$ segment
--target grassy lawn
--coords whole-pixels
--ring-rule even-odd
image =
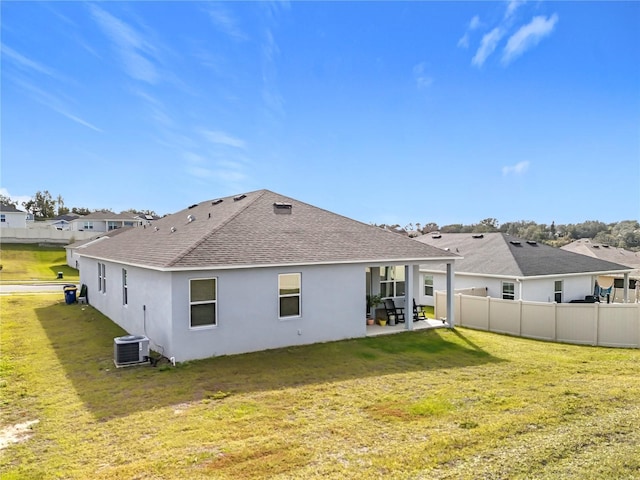
[[[171,365],[143,366],[116,369],[113,364],[113,338],[124,332],[88,305],[66,305],[57,295],[1,296],[2,318],[2,427],[35,420],[24,439],[5,448],[0,459],[1,479],[268,479],[353,478],[492,479],[640,479],[640,350],[609,349],[546,343],[462,329],[425,331],[292,348]]]
[[[66,253],[64,247],[45,247],[29,244],[7,244],[3,243],[0,248],[0,264],[4,267],[0,271],[0,283],[18,283],[40,281],[57,282],[57,272],[63,272],[64,279],[60,282],[79,282],[79,271],[66,265]]]

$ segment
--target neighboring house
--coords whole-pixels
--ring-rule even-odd
[[[640,302],[640,252],[635,252],[612,246],[596,242],[587,238],[576,240],[560,249],[571,252],[577,253],[627,266],[634,269],[630,273],[628,287],[631,293],[630,300],[635,299],[636,302]],[[610,276],[604,276],[598,279],[598,283],[601,291],[610,292],[610,296],[616,302],[622,302],[624,298],[624,279],[622,275],[614,275]]]
[[[109,238],[127,231],[134,227],[124,227],[107,232],[101,233],[88,239],[78,241],[65,246],[67,265],[78,270],[80,258],[79,252],[91,245],[104,239]]]
[[[64,215],[59,215],[51,219],[47,222],[50,227],[55,229],[60,230],[66,231],[71,230],[71,222],[75,219],[79,218],[79,215],[69,214]]]
[[[464,258],[456,262],[455,289],[496,298],[542,302],[557,302],[584,301],[586,296],[593,296],[598,276],[619,275],[627,278],[632,269],[624,265],[587,256],[499,233],[474,234],[468,233],[449,234],[433,233],[417,237],[417,241],[459,254]],[[433,290],[445,290],[445,280],[443,267],[421,265],[420,271],[423,278],[425,291],[433,294]]]
[[[27,218],[29,214],[16,208],[15,206],[10,205],[0,204],[0,228],[27,228]]]
[[[135,214],[129,213],[122,213],[118,214],[110,212],[100,212],[95,212],[76,218],[71,221],[71,230],[76,231],[83,231],[106,232],[114,230],[119,228],[137,226],[140,220],[135,219]]]
[[[81,283],[87,285],[89,303],[131,334],[147,336],[158,351],[179,361],[366,336],[366,293],[383,291],[386,295],[407,302],[420,298],[419,266],[434,262],[447,263],[450,273],[458,256],[394,233],[350,219],[267,190],[260,190],[240,195],[202,202],[155,221],[153,226],[133,228],[114,237],[104,238],[79,250]],[[412,329],[410,314],[404,328]]]
[[[137,222],[139,226],[149,226],[151,225],[153,221],[157,220],[161,217],[158,216],[146,214],[134,214],[134,218]]]

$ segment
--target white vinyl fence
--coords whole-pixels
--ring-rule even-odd
[[[2,228],[0,231],[0,239],[2,243],[54,243],[64,245],[72,243],[76,241],[88,239],[98,234],[97,232],[85,231],[63,231],[52,228]]]
[[[518,336],[559,342],[613,347],[640,348],[640,304],[636,303],[621,304],[583,303],[548,303],[507,300],[456,293],[454,297],[455,320],[456,324],[465,327]],[[436,292],[435,318],[447,318],[446,292]]]

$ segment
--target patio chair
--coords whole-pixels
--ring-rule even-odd
[[[415,299],[413,299],[413,318],[415,321],[422,320],[426,320],[427,318],[425,313],[423,310],[423,305],[420,305],[416,304]]]
[[[396,307],[393,299],[389,298],[384,300],[384,306],[388,320],[394,319],[396,323],[404,323],[405,319],[404,308],[402,307]]]

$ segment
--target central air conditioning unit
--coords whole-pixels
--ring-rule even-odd
[[[114,338],[114,362],[117,367],[146,363],[149,361],[149,340],[146,336],[128,335],[129,336],[118,337]]]

